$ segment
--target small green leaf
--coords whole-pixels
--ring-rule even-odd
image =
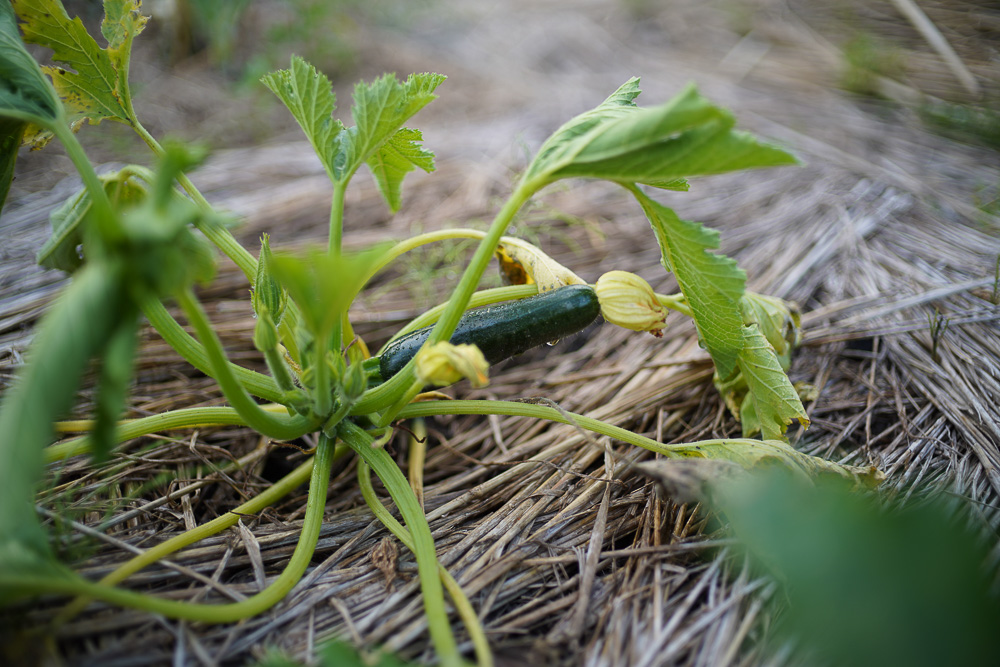
[[[420,145],[422,134],[418,129],[402,128],[390,137],[367,161],[380,191],[393,213],[397,212],[401,205],[401,190],[402,182],[406,174],[418,167],[426,172],[434,171],[434,154]]]
[[[355,87],[351,112],[356,125],[348,129],[338,137],[339,149],[335,166],[337,180],[349,179],[360,166],[367,161],[401,129],[406,121],[437,97],[433,91],[447,78],[442,75],[430,73],[410,74],[404,83],[399,82],[394,75],[386,74],[369,84],[359,83]],[[426,157],[421,159],[426,165]],[[428,156],[432,155],[421,149]]]
[[[712,104],[690,86],[667,104],[639,109],[633,101],[639,92],[637,79],[632,79],[596,108],[571,120],[546,141],[525,174],[524,181],[543,185],[567,177],[599,178],[627,184],[638,183],[666,189],[686,189],[686,177],[716,174],[750,168],[796,164],[796,158],[779,148],[762,143],[750,135],[733,129],[735,122],[730,113]]]
[[[356,253],[332,254],[313,248],[303,255],[284,253],[274,253],[271,264],[272,274],[283,286],[299,308],[306,327],[315,339],[327,338],[337,322],[341,321],[356,296],[364,286],[366,278],[383,256],[389,243]]]
[[[69,123],[76,128],[86,120],[95,125],[105,118],[132,125],[131,97],[127,80],[132,39],[144,28],[147,18],[139,13],[140,0],[104,0],[105,15],[101,31],[108,43],[107,49],[102,49],[86,30],[79,18],[70,19],[59,0],[12,0],[20,20],[25,41],[53,49],[53,61],[63,66],[44,68],[67,109]]]
[[[38,64],[26,50],[22,41],[12,6],[4,1],[0,6],[0,115],[7,116],[34,123],[47,124],[59,118],[62,112],[61,105],[51,85],[45,78]]]
[[[263,234],[261,238],[261,247],[258,260],[258,268],[253,287],[251,302],[255,312],[258,316],[262,311],[266,311],[274,326],[281,322],[287,302],[287,294],[277,282],[271,272],[272,255],[268,234]]]
[[[344,128],[341,122],[331,116],[337,105],[330,80],[310,64],[298,56],[292,56],[290,69],[281,70],[265,75],[261,80],[287,107],[301,127],[330,176],[334,179],[334,163],[338,149],[336,138]]]
[[[743,346],[742,321],[737,303],[743,294],[746,275],[731,258],[708,251],[719,246],[719,233],[694,222],[682,220],[670,209],[651,199],[635,187],[632,191],[639,202],[652,226],[660,246],[664,268],[673,272],[692,311],[701,343],[710,353],[720,377],[728,378],[736,368],[737,358]]]

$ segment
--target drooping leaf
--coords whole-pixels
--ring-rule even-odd
[[[104,0],[105,16],[100,29],[109,46],[102,48],[86,30],[79,18],[70,18],[59,0],[13,0],[14,8],[21,20],[21,26],[25,41],[52,49],[53,61],[62,65],[44,67],[66,108],[69,122],[75,127],[87,120],[92,124],[108,119],[131,124],[132,120],[130,91],[127,81],[132,41],[144,28],[147,18],[140,14],[140,0]]]
[[[447,78],[442,75],[430,73],[410,74],[405,82],[399,82],[394,75],[388,74],[381,76],[369,84],[361,83],[356,85],[353,96],[354,102],[351,111],[356,126],[347,129],[338,136],[339,149],[335,167],[337,180],[349,178],[396,134],[410,118],[438,96],[433,92]],[[420,159],[426,164],[432,155],[424,149],[420,150],[426,155]]]
[[[783,440],[788,425],[795,419],[807,428],[809,421],[797,392],[784,372],[773,348],[756,325],[743,327],[744,344],[739,354],[737,364],[748,390],[739,409],[744,437],[760,432],[764,440]]]
[[[542,147],[525,174],[524,181],[542,184],[569,177],[598,178],[626,184],[637,183],[668,189],[687,189],[686,178],[751,168],[795,164],[797,160],[785,151],[761,142],[751,135],[733,130],[735,122],[730,113],[712,104],[690,86],[667,104],[640,109],[633,101],[639,92],[637,79],[632,79],[596,108],[572,120],[557,131]]]
[[[495,253],[502,269],[512,284],[538,284],[539,293],[567,285],[586,284],[583,280],[573,272],[553,259],[536,246],[526,241],[512,237],[502,237]]]
[[[290,69],[276,71],[262,77],[261,81],[285,104],[301,127],[330,176],[334,178],[334,164],[338,149],[336,138],[344,128],[340,121],[331,116],[337,105],[330,80],[310,64],[298,56],[292,56]]]
[[[793,349],[801,343],[801,316],[796,304],[776,297],[746,291],[739,301],[739,308],[745,325],[757,324],[763,334],[778,355],[783,367],[787,370],[786,364]]]
[[[403,179],[407,173],[417,168],[429,173],[434,170],[434,154],[421,146],[422,134],[419,130],[408,128],[401,128],[367,159],[367,163],[373,174],[380,192],[394,214],[401,207],[401,188]]]
[[[696,222],[682,220],[670,209],[651,199],[635,187],[633,193],[639,202],[652,226],[660,246],[664,268],[673,272],[692,312],[702,345],[710,353],[720,377],[728,378],[736,368],[737,358],[743,346],[742,321],[737,303],[743,294],[746,276],[733,259],[708,251],[719,246],[719,233]]]
[[[815,479],[830,478],[846,481],[855,487],[874,488],[884,480],[884,473],[873,467],[861,467],[838,464],[797,451],[786,442],[779,440],[761,440],[742,438],[738,439],[720,439],[670,445],[664,446],[671,456],[680,458],[705,459],[730,462],[747,471],[757,471],[775,467],[786,469],[799,476]],[[644,465],[641,469],[649,475],[656,471],[656,464],[669,464],[669,458]]]
[[[43,266],[72,273],[82,265],[83,261],[78,249],[83,242],[85,225],[85,221],[91,209],[92,201],[87,189],[82,189],[50,214],[51,234],[37,254],[36,261]],[[120,209],[136,204],[146,196],[146,187],[134,176],[133,168],[127,167],[117,172],[100,176],[106,191],[114,206]]]

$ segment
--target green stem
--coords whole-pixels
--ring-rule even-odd
[[[287,416],[274,415],[262,409],[248,394],[231,369],[220,341],[197,300],[189,288],[177,293],[177,299],[205,348],[213,375],[226,398],[243,418],[248,426],[269,437],[278,440],[292,440],[316,429],[321,422],[321,418],[307,418],[301,415]]]
[[[277,347],[266,347],[263,352],[267,366],[278,387],[284,392],[290,392],[295,390],[296,388],[291,371],[284,357],[280,352]]]
[[[499,242],[516,213],[534,192],[534,188],[522,184],[515,191],[495,217],[488,231],[479,244],[474,255],[449,299],[426,344],[430,345],[450,338],[466,308]],[[385,383],[366,392],[354,409],[353,414],[363,414],[385,409],[397,402],[414,380],[414,363],[412,359],[403,369]],[[395,415],[387,414],[390,421]]]
[[[150,297],[141,302],[142,310],[150,323],[170,346],[195,368],[207,375],[212,375],[212,365],[205,347],[186,332],[158,299]],[[272,378],[229,362],[229,367],[240,383],[252,394],[272,402],[280,402],[283,398],[283,393]]]
[[[175,410],[136,419],[120,421],[115,435],[118,443],[149,434],[170,430],[225,425],[233,425],[246,426],[245,421],[233,407],[201,407]],[[90,451],[90,436],[83,436],[45,447],[46,463],[62,460]],[[90,430],[94,424],[92,420],[72,422],[73,430]],[[285,410],[284,406],[275,405],[275,409]],[[62,424],[56,423],[57,430]]]
[[[478,666],[483,667],[492,667],[493,659],[484,629],[470,601],[456,580],[442,565],[438,564],[438,571],[445,588],[449,594],[459,615],[468,631],[475,650]],[[415,553],[415,543],[409,531],[393,517],[378,498],[373,487],[370,473],[371,469],[365,461],[359,461],[357,465],[357,477],[362,495],[366,503],[376,517],[406,548]]]
[[[442,664],[449,667],[457,667],[462,664],[455,640],[448,622],[435,548],[429,525],[417,499],[400,469],[384,449],[372,447],[373,439],[368,433],[352,422],[346,421],[341,424],[342,439],[349,446],[371,467],[382,481],[399,510],[412,535],[412,551],[416,557],[425,613],[431,638]]]
[[[529,403],[504,401],[453,400],[455,401],[431,401],[412,403],[403,408],[397,415],[399,419],[448,414],[490,414],[531,417],[567,424],[572,424],[591,431],[668,456],[677,456],[669,447],[649,438],[587,416],[561,411],[551,407]]]
[[[339,181],[334,181],[331,208],[329,230],[328,250],[331,255],[340,254],[342,247],[343,221],[344,217],[346,189],[349,181],[349,176]]]
[[[86,154],[75,134],[64,122],[56,121],[49,128],[65,148],[67,154],[80,175],[84,185],[91,198],[93,218],[100,236],[105,242],[114,242],[122,239],[124,233],[118,222],[106,193],[104,185]]]
[[[689,317],[693,317],[693,313],[690,308],[685,297],[682,293],[671,295],[665,295],[657,293],[655,295],[658,302],[667,309],[673,310]]]
[[[446,229],[420,234],[401,241],[387,251],[370,270],[365,282],[369,281],[379,272],[403,254],[423,245],[450,239],[463,238],[483,239],[487,234],[483,231],[464,228],[455,228],[453,229]]]
[[[34,589],[82,595],[86,598],[75,600],[60,613],[56,623],[67,622],[85,607],[91,597],[118,605],[137,608],[174,618],[211,623],[234,622],[263,612],[284,598],[300,579],[308,566],[316,547],[323,517],[332,462],[347,452],[346,446],[334,449],[332,441],[321,435],[315,458],[307,461],[257,497],[216,519],[167,541],[131,559],[97,583],[89,582],[81,578],[64,581],[46,579],[33,584]],[[113,587],[132,573],[182,548],[236,524],[242,515],[257,513],[293,490],[310,478],[309,494],[300,538],[290,560],[282,574],[261,592],[237,603],[213,605],[165,600]]]

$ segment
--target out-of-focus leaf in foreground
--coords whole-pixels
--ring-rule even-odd
[[[788,606],[781,628],[815,658],[836,665],[865,666],[906,665],[910,667],[952,665],[1000,665],[1000,643],[996,639],[1000,621],[1000,603],[986,568],[987,549],[962,527],[956,499],[900,509],[882,506],[874,497],[848,491],[843,484],[805,484],[774,468],[722,489],[716,486],[716,503],[748,550],[783,583]]]

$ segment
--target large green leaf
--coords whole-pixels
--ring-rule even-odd
[[[727,378],[735,371],[739,353],[743,346],[743,322],[737,305],[743,294],[746,276],[733,259],[709,251],[719,246],[719,233],[696,222],[682,220],[670,209],[651,199],[635,187],[633,192],[651,224],[660,246],[664,268],[673,272],[693,314],[701,343],[710,353],[720,377]]]
[[[599,178],[628,184],[637,183],[671,189],[685,189],[687,177],[715,174],[750,168],[796,164],[796,159],[785,151],[761,142],[747,133],[735,131],[733,115],[704,99],[692,85],[668,103],[648,108],[637,107],[633,101],[639,93],[638,79],[631,79],[598,107],[571,120],[546,141],[525,174],[524,181],[540,185],[567,177]]]
[[[980,539],[963,528],[964,520],[955,511],[956,500],[940,498],[905,508],[884,508],[876,497],[846,491],[841,484],[803,484],[774,470],[719,493],[718,507],[728,519],[735,535],[758,561],[773,572],[782,588],[779,598],[790,607],[778,626],[780,643],[790,640],[802,651],[791,663],[859,667],[902,665],[909,667],[936,667],[942,665],[985,666],[1000,664],[1000,645],[995,638],[1000,622],[1000,601],[996,592],[995,562]],[[978,507],[970,516],[980,515]]]
[[[66,107],[70,124],[77,126],[86,120],[95,125],[105,118],[127,123],[132,123],[131,100],[128,82],[129,63],[132,41],[144,28],[147,18],[140,14],[140,0],[104,0],[105,16],[100,31],[109,44],[103,49],[86,30],[79,18],[70,19],[59,0],[13,0],[14,8],[20,18],[25,41],[52,49],[53,61],[62,65],[42,68],[50,77],[55,88]]]
[[[61,115],[61,106],[50,83],[44,77],[37,63],[25,49],[20,35],[12,6],[4,1],[0,6],[0,115],[11,115],[25,122],[44,123],[55,121]]]

